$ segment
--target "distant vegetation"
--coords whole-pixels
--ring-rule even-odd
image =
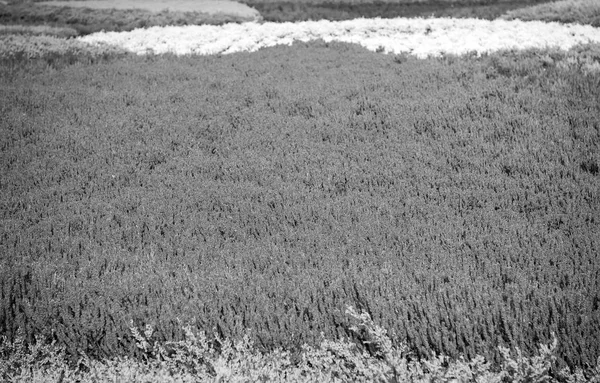
[[[42,25],[27,26],[25,25],[0,25],[0,35],[21,35],[44,36],[53,36],[61,38],[67,38],[74,37],[78,35],[77,31],[71,28],[59,27],[54,27]]]
[[[578,23],[591,25],[595,27],[600,27],[600,1],[596,0],[563,0],[551,3],[528,7],[521,8],[513,10],[507,13],[503,18],[510,20],[515,19],[520,19],[525,21],[534,20],[540,20],[549,22]]]
[[[529,5],[542,3],[548,0],[529,0],[487,1],[475,0],[427,2],[423,1],[334,1],[330,2],[310,1],[279,1],[243,0],[243,2],[258,10],[265,21],[284,22],[282,21],[329,20],[345,20],[363,17],[371,18],[376,17],[388,18],[399,17],[441,17],[494,19],[509,11]],[[90,9],[35,5],[31,2],[16,1],[6,5],[0,4],[0,24],[38,25],[42,24],[73,29],[82,35],[102,31],[127,31],[138,28],[162,25],[199,25],[206,24],[219,25],[229,22],[242,22],[246,20],[237,16],[213,15],[194,12],[183,12],[165,11],[158,13],[140,10]]]
[[[384,18],[407,17],[441,17],[495,19],[508,11],[523,7],[529,4],[536,4],[548,0],[484,1],[472,1],[468,0],[460,1],[439,1],[435,2],[423,1],[318,1],[311,0],[303,1],[285,1],[241,0],[260,12],[264,20],[277,22],[292,21],[319,20],[323,19],[332,20],[345,20],[363,17],[370,18],[379,17]]]
[[[163,11],[158,13],[142,10],[94,9],[70,7],[62,7],[43,5],[33,5],[32,3],[21,2],[5,5],[0,4],[0,24],[38,25],[42,24],[57,27],[67,27],[76,31],[81,35],[102,31],[127,31],[137,28],[170,25],[201,25],[205,24],[218,25],[230,22],[241,22],[246,20],[240,17],[230,15],[218,14],[214,15],[196,12]]]

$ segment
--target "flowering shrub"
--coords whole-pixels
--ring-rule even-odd
[[[98,57],[112,55],[125,54],[124,50],[118,47],[103,43],[90,45],[75,39],[67,39],[44,35],[10,34],[0,35],[0,59],[31,59],[52,56],[73,56]]]
[[[0,25],[0,35],[7,34],[42,35],[60,37],[65,38],[69,38],[77,36],[78,32],[72,28],[63,27],[61,28],[57,27],[53,27],[45,25],[28,26],[22,25]]]
[[[339,22],[326,21],[290,23],[255,23],[229,24],[221,26],[207,26],[154,27],[119,33],[115,32],[97,33],[79,38],[80,40],[92,44],[112,44],[138,54],[145,54],[150,51],[157,53],[173,53],[178,55],[197,54],[201,55],[250,51],[281,44],[291,44],[295,41],[323,40],[327,42],[334,41],[359,44],[370,50],[396,54],[407,52],[422,58],[444,54],[486,53],[506,49],[522,49],[552,47],[567,49],[577,44],[593,42],[600,42],[600,30],[590,26],[574,25],[562,25],[554,23],[512,21],[498,20],[490,21],[473,19],[358,19]]]
[[[557,62],[557,66],[560,68],[570,68],[574,67],[579,69],[586,73],[596,73],[600,72],[600,44],[586,44],[577,46],[570,50],[562,59]]]
[[[38,341],[30,345],[25,344],[22,333],[12,344],[2,337],[0,344],[0,376],[2,380],[16,382],[60,381],[65,382],[105,382],[117,380],[127,382],[183,382],[214,381],[221,382],[254,381],[333,382],[338,381],[383,382],[549,382],[560,380],[571,382],[600,382],[600,357],[596,367],[588,371],[563,369],[555,377],[550,373],[558,340],[549,345],[541,345],[537,356],[525,357],[517,348],[514,356],[509,349],[500,347],[504,360],[498,372],[479,355],[471,361],[450,361],[446,356],[434,356],[431,360],[408,361],[409,354],[405,346],[393,347],[385,329],[375,324],[368,313],[359,313],[349,306],[346,312],[357,324],[349,328],[358,336],[357,344],[347,340],[332,341],[324,339],[319,348],[303,346],[300,355],[294,363],[291,352],[278,350],[265,354],[258,352],[247,335],[237,342],[215,336],[211,342],[204,332],[195,333],[190,326],[184,326],[185,341],[160,343],[152,338],[155,329],[148,324],[142,333],[132,324],[130,329],[137,346],[145,355],[140,361],[126,358],[98,361],[82,355],[74,367],[66,362],[64,348]]]

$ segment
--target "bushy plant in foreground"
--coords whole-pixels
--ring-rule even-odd
[[[132,324],[130,329],[137,346],[144,353],[141,359],[118,358],[101,361],[93,360],[83,354],[75,365],[66,362],[64,348],[38,340],[27,346],[22,333],[12,344],[2,337],[0,344],[0,379],[13,382],[73,381],[90,382],[118,381],[126,382],[265,381],[326,381],[413,382],[585,382],[600,382],[600,357],[597,368],[585,372],[578,370],[573,373],[566,369],[552,375],[552,370],[557,344],[556,337],[551,345],[541,345],[537,356],[525,357],[518,348],[514,354],[508,349],[500,347],[504,360],[497,371],[479,355],[470,361],[451,361],[446,356],[435,356],[429,360],[413,360],[405,345],[393,347],[385,329],[375,324],[367,312],[358,312],[351,306],[345,311],[355,323],[350,329],[355,334],[355,340],[332,341],[324,339],[318,349],[304,345],[298,354],[277,350],[264,354],[257,351],[248,334],[236,342],[215,335],[211,340],[204,332],[194,332],[190,326],[184,326],[185,341],[160,343],[153,338],[154,328],[148,324],[142,332]]]

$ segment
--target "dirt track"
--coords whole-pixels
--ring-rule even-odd
[[[41,5],[63,6],[76,7],[84,7],[98,9],[141,9],[153,12],[159,12],[165,10],[187,12],[198,12],[212,14],[218,14],[233,15],[242,17],[246,17],[250,20],[258,19],[260,15],[256,10],[248,6],[234,1],[224,0],[90,0],[86,1],[51,1],[35,3]]]

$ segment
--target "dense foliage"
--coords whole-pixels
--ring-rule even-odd
[[[14,25],[0,25],[0,36],[9,35],[43,36],[53,36],[59,38],[69,38],[77,36],[78,32],[72,28],[60,27],[53,27],[45,25],[35,26],[30,26],[18,25],[12,24]],[[4,48],[0,50],[4,53]]]
[[[14,24],[35,25],[42,24],[60,27],[68,27],[75,30],[81,35],[102,31],[127,31],[135,29],[160,25],[201,25],[206,24],[219,25],[231,22],[238,22],[249,21],[242,17],[230,15],[218,14],[214,15],[197,12],[190,12],[168,11],[154,12],[138,9],[127,10],[111,9],[98,9],[50,6],[46,5],[35,5],[28,2],[19,2],[4,5],[0,3],[0,24]]]
[[[20,65],[30,59],[42,59],[40,63],[44,63],[56,67],[77,62],[83,62],[92,63],[101,60],[113,60],[128,53],[124,50],[109,44],[96,44],[92,46],[83,42],[73,39],[59,38],[43,34],[41,35],[20,34],[12,34],[0,35],[0,62],[4,65],[6,69]]]
[[[466,0],[456,1],[441,0],[436,2],[396,0],[390,1],[353,1],[349,0],[339,1],[279,1],[246,0],[242,2],[258,10],[265,21],[271,21],[340,20],[380,17],[384,18],[407,17],[444,17],[463,18],[472,17],[491,20],[500,16],[509,11],[535,4],[546,2],[549,0],[505,0],[501,1],[483,0]],[[7,5],[0,4],[0,24],[24,24],[28,25],[45,24],[75,29],[81,35],[102,31],[127,31],[139,28],[161,25],[219,25],[229,22],[239,22],[248,21],[240,17],[216,14],[212,15],[195,12],[182,12],[166,11],[157,13],[141,10],[89,9],[40,5],[34,5],[35,2],[12,0]]]
[[[536,51],[420,61],[404,55],[373,55],[353,45],[318,42],[225,57],[134,57],[105,44],[91,49],[75,39],[59,39],[102,29],[125,30],[144,25],[221,23],[192,14],[97,11],[34,8],[16,0],[0,7],[0,22],[45,23],[45,27],[0,27],[0,381],[196,381],[200,379],[326,381],[338,379],[369,381],[598,381],[600,375],[599,201],[600,51],[597,45],[582,46],[570,52]],[[274,21],[283,17],[340,19],[429,9],[426,5],[366,4],[362,0],[334,4],[311,1],[261,5]],[[509,14],[505,17],[595,23],[595,1],[564,1]],[[511,8],[511,1],[471,5],[454,1],[441,3],[435,15],[492,17]],[[340,311],[348,304],[360,306],[391,332],[390,337],[366,315],[348,311],[358,326]],[[468,358],[449,361],[438,353]],[[583,370],[559,370],[565,363]],[[269,0],[251,0],[255,8]]]
[[[595,365],[600,343],[600,259],[600,177],[599,171],[600,73],[562,64],[562,52],[505,53],[481,57],[424,60],[375,54],[348,44],[310,43],[218,57],[136,57],[91,65],[75,64],[57,69],[38,61],[2,66],[0,80],[1,136],[0,333],[12,340],[20,327],[28,339],[40,334],[54,339],[75,356],[80,350],[91,356],[137,355],[128,324],[153,323],[158,340],[182,340],[180,320],[226,338],[239,339],[249,327],[259,348],[296,350],[303,344],[316,345],[324,334],[330,340],[352,335],[342,309],[350,303],[368,311],[396,343],[405,341],[416,356],[481,354],[498,362],[498,345],[518,347],[530,354],[557,333],[560,360],[574,366]]]
[[[143,351],[143,357],[138,359],[121,358],[99,361],[82,355],[73,369],[66,361],[64,347],[39,341],[27,347],[22,336],[9,344],[0,338],[0,377],[11,382],[115,382],[172,382],[245,381],[338,382],[342,381],[363,382],[407,382],[422,383],[468,382],[489,383],[512,382],[567,382],[571,383],[598,382],[600,378],[600,356],[597,365],[586,369],[554,369],[555,354],[557,342],[555,337],[551,345],[541,344],[536,355],[527,357],[518,349],[513,351],[499,346],[503,359],[499,370],[480,356],[468,361],[463,359],[452,361],[443,356],[436,356],[428,360],[414,360],[404,345],[394,347],[384,329],[374,323],[368,313],[358,313],[350,306],[346,311],[354,323],[350,328],[357,336],[356,342],[323,340],[318,347],[304,346],[296,353],[278,349],[268,353],[258,353],[247,333],[237,342],[217,337],[211,338],[203,332],[196,332],[189,326],[184,326],[185,340],[177,342],[157,342],[154,338],[154,328],[149,324],[141,331],[133,325],[130,329],[138,348]]]
[[[492,20],[509,11],[524,7],[530,4],[535,4],[544,2],[548,0],[483,1],[479,0],[449,1],[442,0],[437,2],[425,1],[318,1],[311,0],[307,1],[275,1],[253,0],[241,0],[259,11],[265,21],[283,22],[287,21],[326,20],[346,20],[364,17],[366,18],[427,17],[478,18]]]
[[[509,20],[518,19],[526,21],[533,20],[540,20],[548,22],[577,23],[591,25],[595,27],[600,27],[600,3],[596,0],[563,0],[550,3],[516,9],[508,12],[502,17]]]

